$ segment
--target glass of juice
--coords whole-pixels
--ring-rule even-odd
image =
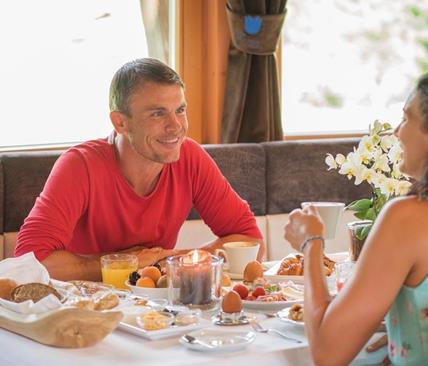
[[[345,261],[343,262],[337,262],[335,266],[336,278],[336,289],[338,293],[342,288],[349,277],[351,276],[355,266],[355,262],[349,261]]]
[[[128,279],[130,273],[138,269],[138,257],[134,255],[130,254],[122,254],[111,254],[105,255],[100,258],[101,264],[102,277],[103,283],[109,284],[114,286],[119,289],[128,289],[125,283]]]

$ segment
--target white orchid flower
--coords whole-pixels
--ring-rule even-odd
[[[327,164],[328,168],[328,170],[337,169],[338,167],[338,165],[333,155],[328,153],[325,159],[325,163]]]
[[[388,157],[391,163],[395,164],[401,160],[402,150],[400,145],[397,141],[391,148],[388,153]]]
[[[396,188],[395,191],[395,195],[404,195],[408,193],[412,185],[409,181],[403,180],[397,180]]]
[[[376,172],[373,177],[372,180],[372,182],[375,188],[381,188],[382,185],[384,185],[387,178],[383,174],[379,173]]]
[[[391,171],[391,167],[389,165],[389,161],[388,156],[387,154],[383,154],[377,158],[373,166],[373,168],[377,171],[389,172]]]
[[[381,149],[385,152],[388,152],[389,150],[393,145],[396,141],[396,137],[393,135],[387,135],[381,137],[380,144]]]
[[[399,168],[399,164],[397,163],[395,163],[392,170],[391,175],[392,178],[399,179],[403,177],[403,175]]]
[[[340,166],[346,161],[346,157],[342,154],[337,154],[335,159],[337,164]]]
[[[372,159],[373,157],[373,153],[367,150],[362,151],[358,151],[357,149],[359,160],[359,161],[361,164],[368,165]]]
[[[360,172],[362,168],[360,163],[359,162],[359,157],[357,153],[358,152],[352,152],[347,155],[346,159],[342,165],[341,166],[339,172],[339,174],[345,175],[350,179],[354,176],[356,176]]]
[[[399,167],[402,157],[402,150],[398,139],[395,135],[391,134],[392,127],[387,123],[382,123],[375,121],[373,128],[369,126],[369,135],[363,136],[357,147],[354,147],[352,152],[345,156],[341,154],[336,155],[336,157],[328,153],[325,160],[330,169],[337,169],[340,174],[345,175],[350,179],[355,177],[355,186],[365,182],[371,185],[375,193],[372,198],[377,205],[378,208],[392,197],[406,194],[409,190],[411,186],[407,176],[400,171]],[[363,213],[356,208],[356,205],[353,209],[360,213],[359,218]]]
[[[374,133],[371,137],[372,142],[374,146],[377,146],[381,141],[381,139],[379,135],[375,134]]]
[[[363,181],[367,181],[370,184],[372,184],[374,179],[375,179],[377,173],[376,172],[374,169],[372,169],[364,167],[362,170],[361,175]]]
[[[375,144],[373,142],[372,136],[363,136],[363,137],[358,146],[358,150],[364,151],[365,150],[371,152],[373,152],[375,148]]]
[[[393,195],[394,195],[396,188],[396,180],[390,178],[386,178],[384,181],[379,187],[382,193],[389,197]]]

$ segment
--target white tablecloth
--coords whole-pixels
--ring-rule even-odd
[[[93,347],[78,349],[63,349],[46,346],[7,331],[0,328],[0,365],[5,366],[14,365],[18,366],[33,365],[47,366],[45,365],[66,366],[86,365],[95,366],[117,366],[121,365],[134,366],[146,365],[157,366],[204,365],[241,366],[312,365],[306,340],[302,329],[298,326],[281,322],[276,319],[271,318],[263,321],[263,325],[276,327],[287,332],[294,337],[304,340],[302,344],[290,342],[274,334],[257,334],[255,341],[246,350],[230,353],[224,353],[196,352],[185,348],[178,341],[178,337],[156,341],[151,341],[117,330]],[[366,352],[361,352],[352,365],[358,366],[380,363],[386,353],[386,348],[371,355],[370,361]],[[226,331],[238,331],[250,330],[250,326],[241,326],[237,327],[222,327]],[[221,328],[217,326],[212,327],[217,330]],[[376,334],[373,339],[380,336]],[[352,333],[346,336],[352,337]]]

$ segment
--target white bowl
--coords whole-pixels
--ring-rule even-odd
[[[148,288],[130,285],[128,280],[125,284],[126,284],[132,292],[134,294],[138,296],[146,297],[149,299],[168,299],[168,288]]]

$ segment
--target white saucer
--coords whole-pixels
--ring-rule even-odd
[[[216,330],[205,329],[188,333],[191,336],[196,339],[196,343],[191,343],[182,336],[178,341],[185,347],[195,351],[225,352],[236,351],[246,348],[249,344],[253,342],[255,338],[255,333],[251,332],[227,332]],[[199,339],[200,343],[197,343]]]

